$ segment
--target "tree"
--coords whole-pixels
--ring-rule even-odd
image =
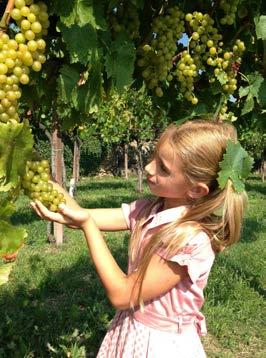
[[[138,91],[131,89],[126,89],[123,93],[119,94],[118,92],[113,91],[109,98],[105,101],[94,115],[94,121],[92,125],[96,130],[106,145],[111,146],[120,146],[124,148],[125,162],[125,174],[127,177],[127,169],[128,165],[126,159],[128,159],[128,147],[130,146],[134,153],[138,176],[138,180],[137,191],[142,192],[143,162],[143,155],[150,151],[152,145],[157,136],[167,125],[168,119],[164,110],[154,104],[151,97],[146,94],[145,90],[142,89]]]

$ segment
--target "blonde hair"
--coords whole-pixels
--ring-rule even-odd
[[[238,193],[234,190],[232,180],[228,180],[226,187],[222,190],[218,187],[217,177],[219,170],[219,164],[225,152],[228,139],[237,142],[237,134],[235,128],[230,124],[205,120],[193,120],[179,126],[171,125],[163,132],[156,146],[156,152],[166,140],[172,147],[177,156],[181,159],[183,174],[188,184],[192,186],[200,182],[206,184],[209,189],[209,193],[201,198],[193,201],[183,217],[161,228],[150,238],[143,251],[138,269],[140,286],[139,293],[139,301],[141,297],[141,292],[144,275],[153,254],[162,249],[169,258],[185,245],[191,237],[203,230],[209,235],[214,252],[218,252],[239,240],[245,204],[247,200],[246,192]],[[147,219],[153,206],[164,199],[160,199],[148,205],[139,213],[135,227],[132,234],[129,249],[129,254],[133,262],[136,258],[137,247],[139,243],[142,223]]]

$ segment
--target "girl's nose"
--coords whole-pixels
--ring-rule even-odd
[[[145,172],[150,175],[153,175],[154,173],[153,165],[153,161],[149,162],[145,167]]]

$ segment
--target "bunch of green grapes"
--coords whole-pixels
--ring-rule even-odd
[[[161,15],[154,19],[151,28],[152,38],[150,43],[143,44],[139,50],[141,57],[138,61],[138,66],[143,67],[142,75],[149,89],[155,89],[155,94],[160,97],[163,96],[163,91],[160,85],[160,82],[168,81],[169,82],[173,79],[173,75],[171,72],[173,68],[173,59],[176,53],[177,47],[177,42],[182,36],[185,30],[184,23],[184,13],[176,6],[167,9],[166,13]]]
[[[192,57],[191,56],[188,52],[189,51],[183,51],[181,55],[181,59],[177,62],[176,69],[174,73],[176,75],[177,79],[181,84],[180,89],[183,94],[184,92],[184,97],[194,105],[198,103],[198,99],[195,95],[193,91],[194,91],[194,79],[197,75],[197,68]]]
[[[35,71],[40,71],[46,59],[44,53],[46,44],[42,37],[47,34],[47,30],[49,26],[49,22],[46,3],[40,2],[34,4],[34,0],[15,0],[15,6],[11,13],[11,16],[16,22],[21,31],[15,35],[15,40],[18,44],[18,57],[26,67],[31,67]]]
[[[21,96],[21,92],[20,85],[25,85],[29,83],[30,79],[30,70],[36,71],[40,71],[43,63],[47,60],[44,54],[46,44],[42,36],[46,34],[49,23],[46,5],[42,1],[34,5],[33,0],[15,0],[15,7],[11,12],[11,16],[16,22],[21,31],[12,38],[7,34],[3,32],[0,33],[0,122],[5,122],[19,121],[19,117],[17,113],[18,100]]]
[[[228,94],[232,94],[236,91],[237,87],[237,78],[238,71],[243,53],[245,50],[245,46],[244,42],[239,39],[237,39],[231,51],[226,51],[219,56],[218,55],[208,62],[209,58],[208,57],[207,63],[214,67],[214,75],[222,85],[223,91]]]
[[[40,161],[28,161],[26,165],[26,172],[22,179],[22,188],[24,189],[24,193],[28,196],[33,200],[37,199],[43,203],[50,211],[57,211],[60,204],[66,202],[63,194],[54,189],[53,190],[53,185],[49,182],[50,178],[50,171],[49,162],[46,160],[42,160]]]
[[[139,17],[137,9],[133,4],[129,3],[121,3],[115,7],[110,15],[110,20],[112,28],[116,33],[123,32],[127,32],[130,36],[133,40],[134,39],[139,37],[139,28],[140,24]]]
[[[193,55],[194,62],[198,69],[204,69],[204,63],[207,59],[209,55],[213,56],[220,52],[220,48],[222,36],[214,26],[214,21],[209,14],[204,14],[200,12],[196,12],[186,14],[185,19],[190,29],[191,35],[189,42],[189,51],[191,55]]]
[[[221,0],[219,4],[219,7],[223,10],[225,15],[220,20],[221,24],[224,25],[233,25],[235,21],[236,14],[240,0]]]

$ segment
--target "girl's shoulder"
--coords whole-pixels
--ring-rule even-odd
[[[149,198],[141,198],[143,199],[138,199],[130,203],[123,203],[121,206],[123,213],[128,225],[128,228],[131,229],[134,225],[140,214],[143,210],[145,208],[151,208],[156,201]]]
[[[188,275],[193,283],[197,281],[201,277],[209,273],[214,261],[215,257],[215,252],[213,251],[210,238],[205,231],[200,231],[190,238],[184,246],[179,249],[174,253],[170,255],[163,250],[157,252],[161,257],[168,261],[175,262],[182,266],[187,266]]]

